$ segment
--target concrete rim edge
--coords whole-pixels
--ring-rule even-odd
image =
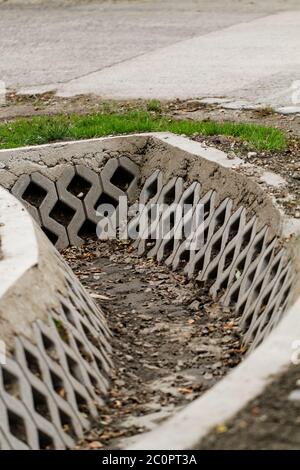
[[[33,220],[20,202],[6,190],[0,187],[0,228],[1,246],[3,257],[0,263],[1,280],[0,287],[0,298],[4,295],[7,290],[29,269],[38,263],[38,244],[36,238]]]

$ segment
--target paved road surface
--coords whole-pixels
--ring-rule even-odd
[[[235,104],[240,105],[244,102],[269,104],[277,107],[292,105],[291,83],[300,79],[300,2],[296,0],[208,0],[124,0],[75,3],[57,3],[53,0],[44,3],[20,4],[9,1],[5,4],[0,1],[0,80],[4,80],[7,87],[24,92],[41,92],[55,89],[59,95],[70,96],[82,93],[95,93],[107,98],[164,98],[223,97],[234,100]]]

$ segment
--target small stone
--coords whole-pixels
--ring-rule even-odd
[[[193,310],[194,311],[198,311],[200,306],[200,302],[196,300],[195,300],[189,305],[189,309]]]
[[[142,314],[143,315],[139,315],[139,318],[142,320],[149,321],[153,319],[154,318],[150,315]]]
[[[158,279],[168,279],[169,277],[169,275],[165,274],[158,274]]]
[[[243,420],[241,420],[238,425],[240,429],[244,429],[247,428],[248,424],[247,421]]]
[[[215,363],[210,367],[212,368],[210,369],[215,370],[222,367],[222,363],[223,362],[219,361]]]
[[[235,159],[236,157],[235,153],[233,152],[228,152],[227,154],[227,158],[231,160]]]
[[[211,373],[208,373],[204,374],[203,378],[206,380],[210,380],[213,379],[213,375]]]
[[[124,380],[116,380],[115,383],[117,386],[121,387],[125,385],[126,384]]]
[[[129,355],[125,355],[125,358],[129,361],[133,361],[134,360],[133,356]]]
[[[300,390],[296,390],[298,389],[294,390],[289,394],[288,399],[290,401],[300,401]]]
[[[144,364],[144,368],[145,367],[148,369],[153,370],[157,370],[160,368],[154,365],[148,364]]]
[[[257,156],[257,152],[248,152],[247,156],[249,157],[247,158],[252,158]]]
[[[225,335],[222,339],[222,343],[229,343],[232,339],[233,338],[229,335]]]

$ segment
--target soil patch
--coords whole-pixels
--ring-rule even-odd
[[[208,294],[208,288],[188,281],[182,274],[170,271],[166,266],[157,264],[152,258],[139,258],[131,245],[126,242],[90,240],[82,246],[65,250],[63,255],[74,271],[104,312],[112,333],[115,369],[109,396],[101,414],[99,421],[78,448],[118,448],[127,444],[129,437],[150,430],[209,389],[240,361],[243,353],[237,319],[229,308],[224,308],[213,302]]]
[[[299,450],[300,446],[300,367],[293,365],[267,388],[261,396],[254,400],[230,422],[225,424],[221,424],[195,448],[200,449],[215,449],[260,450]]]
[[[300,139],[294,137],[289,139],[288,149],[279,152],[255,151],[246,143],[232,137],[218,136],[203,136],[197,135],[193,139],[209,147],[217,148],[225,152],[229,159],[236,156],[251,164],[263,167],[266,171],[270,171],[280,175],[289,183],[285,186],[272,189],[272,192],[276,198],[277,202],[283,207],[286,213],[296,218],[300,218]]]

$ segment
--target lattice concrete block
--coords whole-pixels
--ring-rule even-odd
[[[119,164],[117,168],[110,181],[116,186],[123,191],[128,197],[129,202],[133,200],[137,192],[140,175],[140,171],[138,166],[132,161],[127,157],[120,157],[118,160]]]
[[[260,232],[256,233],[251,243],[244,252],[242,257],[239,261],[235,275],[235,280],[223,296],[221,300],[227,306],[230,304],[239,302],[243,294],[248,291],[249,287],[251,287],[253,278],[251,280],[251,276],[254,276],[256,268],[261,258],[263,251],[268,245],[268,228],[264,227]],[[251,269],[251,273],[249,273],[249,268]]]
[[[1,423],[0,426],[0,450],[12,450],[12,448],[5,436],[1,430]],[[0,408],[1,410],[1,406],[0,404]]]
[[[1,397],[6,403],[8,413],[9,402],[16,404],[17,400],[21,401],[33,421],[33,426],[28,416],[24,421],[24,426],[23,431],[21,425],[18,428],[10,424],[11,432],[18,433],[19,441],[23,436],[23,441],[27,443],[30,447],[35,449],[40,448],[45,448],[49,447],[57,449],[61,449],[65,448],[65,444],[60,437],[58,429],[54,426],[50,420],[45,418],[45,416],[49,417],[51,412],[51,404],[49,407],[48,392],[37,380],[30,383],[18,363],[8,358],[6,364],[1,367],[0,375],[2,384],[1,389]],[[30,428],[26,426],[29,422]]]
[[[170,210],[169,218],[174,214],[174,224],[169,231],[164,229],[164,235],[160,241],[157,241],[155,248],[157,260],[160,262],[164,259],[166,259],[165,263],[169,266],[172,262],[173,256],[176,252],[179,245],[185,237],[189,235],[193,231],[192,222],[192,215],[197,204],[199,202],[201,186],[198,182],[194,182],[185,190],[180,199],[178,205],[178,209],[179,217],[177,217],[175,208],[175,213]]]
[[[218,274],[224,267],[232,264],[234,260],[235,255],[238,251],[239,241],[241,241],[243,231],[244,231],[246,223],[246,213],[245,209],[241,207],[231,215],[220,237],[212,246],[213,256],[207,267],[197,278],[199,280],[213,280],[218,279]],[[215,247],[217,246],[218,250]]]
[[[97,215],[95,207],[100,196],[103,192],[103,188],[98,174],[84,165],[76,165],[75,169],[78,176],[89,183],[90,187],[86,193],[87,194],[83,194],[83,202],[86,213],[87,219],[93,223],[97,224],[99,220],[99,216]]]
[[[69,241],[66,229],[63,225],[59,223],[50,216],[51,213],[58,201],[58,197],[55,185],[51,180],[38,172],[34,172],[30,177],[32,182],[37,186],[43,189],[46,193],[45,197],[39,204],[39,211],[41,222],[42,227],[48,236],[54,243],[57,249],[63,249],[69,245]]]
[[[78,413],[75,390],[70,380],[70,371],[66,370],[59,362],[61,344],[55,340],[54,326],[49,326],[41,322],[37,322],[34,326],[36,342],[43,362],[45,366],[43,372],[44,380],[48,388],[52,388],[55,392],[51,395],[55,398],[62,417],[61,422],[62,429],[66,429],[71,438],[81,438],[86,427],[87,423],[86,419]]]
[[[294,276],[290,265],[289,264],[280,275],[277,281],[274,285],[268,303],[264,309],[262,314],[262,318],[258,318],[256,322],[252,324],[246,332],[243,339],[245,344],[251,341],[251,345],[249,352],[261,344],[263,341],[279,323],[286,312],[289,301],[289,296],[294,280]]]
[[[141,225],[143,226],[145,222],[148,223],[148,211],[150,210],[151,204],[155,204],[158,199],[160,193],[163,185],[163,175],[161,171],[157,170],[146,180],[140,193],[139,199],[139,203],[130,208],[134,213],[131,219],[128,224],[128,231],[131,239],[135,240],[134,246],[138,246],[140,237],[142,234],[143,229],[141,229]]]
[[[222,239],[222,235],[225,227],[231,214],[232,201],[228,199],[225,199],[216,210],[209,222],[207,233],[207,235],[205,230],[199,239],[200,249],[193,250],[193,256],[185,268],[185,271],[190,279],[193,275],[197,275],[197,279],[201,278],[204,272],[215,253],[219,253],[221,249]]]
[[[0,397],[0,414],[1,418],[0,429],[0,437],[3,436],[5,440],[0,442],[0,447],[5,446],[5,447],[9,446],[13,450],[26,450],[34,448],[38,448],[38,441],[34,424],[31,418],[28,414],[27,411],[22,403],[12,398],[5,401]]]
[[[241,328],[245,332],[244,341],[248,342],[254,338],[257,342],[261,334],[263,329],[273,324],[282,312],[282,307],[287,297],[291,285],[290,278],[290,263],[286,263],[283,250],[280,250],[267,267],[255,280],[248,296],[253,302],[246,301],[240,323]]]
[[[125,157],[119,159],[115,158],[108,160],[101,173],[102,192],[96,204],[97,214],[100,219],[97,226],[97,235],[103,237],[110,236],[107,234],[108,226],[108,222],[107,218],[111,219],[113,231],[118,229],[122,232],[126,226],[127,220],[121,219],[122,213],[119,209],[120,198],[124,198],[124,200],[130,199],[136,192],[139,175],[139,171],[138,166]]]
[[[182,196],[176,199],[176,178],[169,180],[158,192],[156,187],[151,199],[147,193],[149,187],[153,182],[157,187],[158,171],[147,180],[141,192],[140,201],[146,202],[144,213],[145,220],[148,224],[147,228],[135,243],[141,253],[148,252],[148,256],[156,256],[159,261],[163,261],[174,269],[181,267],[190,279],[194,278],[199,281],[208,281],[212,283],[210,291],[214,298],[222,291],[224,305],[235,304],[236,314],[243,317],[240,325],[242,329],[254,322],[255,326],[250,328],[247,340],[257,343],[265,333],[267,324],[276,322],[287,302],[286,298],[292,284],[285,279],[288,275],[283,264],[283,254],[277,254],[278,241],[275,237],[270,241],[269,229],[265,227],[257,232],[256,216],[248,220],[245,208],[239,207],[233,212],[233,201],[227,198],[217,205],[217,192],[210,191],[200,198],[200,186],[193,184],[182,193],[182,181],[178,185],[178,192]],[[189,212],[178,222],[175,217],[175,201],[181,206],[188,197],[191,205]],[[131,221],[132,227],[137,227],[143,218],[140,210]],[[151,214],[149,201],[161,204],[155,215]],[[179,226],[182,233],[179,242],[175,238],[175,226]],[[164,205],[165,199],[169,199],[168,204]],[[191,227],[190,231],[182,229]],[[283,280],[278,285],[278,279]],[[278,308],[275,314],[275,304]]]
[[[119,167],[119,161],[117,158],[109,159],[101,172],[101,177],[102,185],[104,192],[108,197],[107,201],[111,200],[112,205],[116,207],[118,206],[120,197],[125,195],[124,191],[111,182],[112,179]]]
[[[200,243],[204,238],[215,210],[216,193],[213,191],[208,191],[194,207],[193,211],[189,213],[186,220],[186,224],[192,228],[188,238],[184,236],[182,242],[181,240],[171,256],[166,260],[166,264],[171,265],[174,270],[180,267],[186,267],[192,260],[195,253],[194,243]]]
[[[248,248],[251,244],[256,234],[256,217],[253,217],[246,223],[246,211],[242,209],[240,218],[238,231],[235,237],[231,240],[230,240],[223,253],[219,263],[215,282],[213,284],[210,289],[210,292],[214,299],[215,299],[221,290],[227,290],[236,279],[236,275],[240,272],[239,264],[242,263],[245,258]]]
[[[272,278],[277,276],[275,275],[282,270],[284,266],[283,253],[282,249],[275,257],[276,242],[275,238],[271,243],[265,246],[260,256],[257,257],[249,266],[241,285],[238,298],[236,304],[236,309],[239,314],[242,314],[253,306],[253,299],[257,300],[260,294],[268,285],[272,284]],[[272,273],[269,273],[271,269]]]
[[[80,245],[83,241],[78,234],[86,219],[83,204],[81,200],[68,191],[68,186],[70,185],[76,174],[74,167],[68,166],[56,183],[59,200],[56,207],[54,207],[53,211],[61,212],[63,223],[65,224],[69,239],[71,244],[76,245]]]
[[[22,201],[28,211],[40,226],[41,225],[41,221],[39,212],[37,207],[34,206],[30,200],[30,191],[28,192],[29,200],[26,194],[27,191],[29,187],[29,191],[30,189],[31,181],[31,179],[29,175],[23,175],[19,177],[19,178],[14,185],[11,190],[12,194],[15,195],[18,199]],[[25,198],[24,197],[25,194]]]
[[[38,413],[49,425],[47,435],[52,439],[52,446],[57,449],[71,447],[74,443],[73,439],[65,431],[62,426],[61,419],[61,415],[62,411],[59,407],[58,400],[55,399],[55,395],[60,388],[54,389],[54,374],[49,382],[49,374],[46,362],[43,359],[42,355],[36,346],[24,338],[17,337],[15,341],[15,359],[20,366],[25,376],[28,383],[31,387],[31,398],[27,404],[29,410],[35,409],[35,413]],[[59,393],[63,396],[62,387]],[[50,387],[46,385],[50,383]],[[36,397],[32,397],[35,393]]]
[[[17,365],[12,362],[7,358],[7,366],[1,366],[0,371],[0,402],[2,403],[1,416],[1,424],[5,436],[14,448],[26,448],[39,449],[39,434],[35,423],[25,404],[28,399],[31,392],[28,388],[28,385]],[[20,393],[21,400],[17,398]],[[9,389],[10,384],[12,388]],[[13,388],[15,385],[15,391]]]
[[[147,217],[148,223],[140,238],[138,245],[138,252],[140,255],[150,250],[155,245],[156,239],[161,237],[161,225],[160,223],[162,214],[166,211],[170,210],[171,205],[172,206],[171,211],[173,210],[173,204],[177,204],[179,201],[183,191],[183,179],[174,177],[163,186],[154,206],[153,200],[147,209]]]
[[[148,257],[155,257],[157,254],[162,240],[168,239],[170,236],[170,231],[174,228],[176,217],[176,211],[179,206],[180,200],[179,198],[182,197],[183,186],[183,182],[182,178],[179,178],[176,183],[177,188],[176,189],[178,194],[174,194],[174,201],[169,205],[162,209],[162,211],[156,227],[153,228],[156,232],[154,236],[154,243],[152,248],[148,252]],[[152,239],[153,232],[150,234]]]

